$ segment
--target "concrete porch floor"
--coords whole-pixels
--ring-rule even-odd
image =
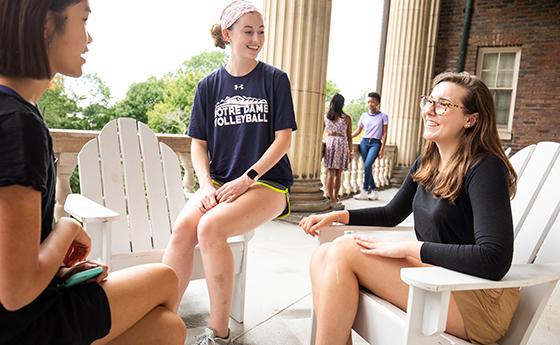
[[[317,240],[307,235],[296,225],[280,221],[271,221],[257,230],[249,245],[248,267],[246,293],[245,316],[245,324],[239,324],[230,319],[230,327],[235,340],[234,344],[242,345],[309,345],[311,324],[310,317],[312,304],[308,265],[312,254],[317,245]],[[209,303],[205,281],[199,280],[191,283],[182,301],[179,312],[188,327],[188,336],[185,344],[194,344],[194,337],[201,334],[209,319]],[[529,345],[548,345],[557,344],[560,336],[560,307],[558,302],[546,307],[545,312]],[[351,199],[343,201],[347,209],[352,209],[382,205],[388,202],[396,192],[394,188],[379,192],[380,201],[358,201]],[[354,333],[353,337],[355,345],[367,344]],[[552,300],[560,301],[560,294],[557,287]],[[405,222],[412,222],[410,217]]]

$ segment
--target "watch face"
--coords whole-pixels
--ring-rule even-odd
[[[253,169],[252,169],[248,171],[247,174],[248,177],[253,180],[257,177],[258,173]]]

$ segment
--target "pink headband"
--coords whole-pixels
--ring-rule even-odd
[[[259,12],[259,10],[251,3],[247,1],[242,0],[238,0],[233,2],[224,9],[221,16],[220,24],[222,29],[227,29],[233,25],[239,18],[248,13],[253,12]]]

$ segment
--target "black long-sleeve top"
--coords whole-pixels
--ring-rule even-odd
[[[424,242],[421,248],[421,258],[422,262],[447,268],[487,279],[500,280],[510,268],[513,254],[513,226],[508,185],[508,170],[500,159],[489,153],[467,172],[461,192],[454,205],[446,199],[436,198],[419,183],[413,181],[411,176],[420,165],[420,157],[415,161],[403,184],[393,199],[384,207],[350,210],[349,225],[381,226],[393,227],[402,222],[412,211],[414,215],[415,232],[417,239]]]

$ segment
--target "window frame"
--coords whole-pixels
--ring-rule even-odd
[[[522,47],[480,47],[477,61],[476,74],[482,81],[482,68],[485,56],[487,54],[515,53],[515,57],[512,80],[511,93],[511,98],[507,125],[497,125],[500,139],[505,140],[512,140],[512,127],[515,108],[518,81]],[[488,88],[491,90],[499,90],[500,88]]]

